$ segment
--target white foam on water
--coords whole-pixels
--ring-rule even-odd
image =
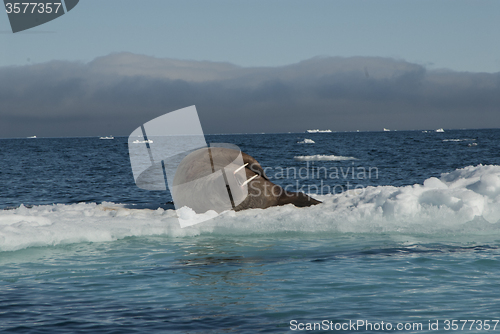
[[[188,237],[211,234],[234,235],[264,235],[293,232],[308,233],[384,233],[425,234],[444,233],[472,235],[500,235],[500,166],[486,166],[466,167],[443,175],[439,178],[429,177],[424,183],[400,187],[388,186],[368,187],[363,190],[350,191],[334,195],[312,195],[324,202],[313,207],[298,208],[292,205],[262,209],[252,209],[239,212],[229,211],[202,223],[184,228],[180,226],[174,210],[127,209],[122,205],[110,203],[97,204],[45,205],[28,208],[22,206],[16,209],[0,211],[0,251],[11,251],[36,246],[47,246],[71,243],[112,241],[131,236],[165,235],[171,237]],[[209,216],[213,217],[213,211],[199,217],[201,221]],[[195,214],[185,210],[180,216]]]
[[[446,142],[455,142],[470,141],[474,141],[477,139],[469,138],[465,138],[463,139],[444,139],[441,141]]]
[[[351,157],[342,156],[328,155],[312,155],[310,156],[296,156],[293,158],[297,161],[336,161],[353,160],[357,160],[357,158]]]

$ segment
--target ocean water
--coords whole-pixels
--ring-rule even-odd
[[[69,138],[0,139],[0,262],[0,331],[19,333],[59,333],[78,332],[107,333],[267,333],[298,332],[302,329],[320,332],[500,332],[500,282],[500,130],[450,130],[443,133],[415,131],[393,132],[256,134],[206,136],[208,142],[233,143],[258,160],[274,183],[310,193],[324,203],[307,209],[288,206],[225,213],[212,220],[181,230],[167,192],[141,190],[135,186],[128,157],[127,139]]]

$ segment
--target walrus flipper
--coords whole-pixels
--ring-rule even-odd
[[[278,202],[278,206],[289,204],[292,204],[298,207],[308,207],[314,205],[316,205],[322,203],[322,202],[315,199],[301,192],[288,192],[286,191],[279,197]]]

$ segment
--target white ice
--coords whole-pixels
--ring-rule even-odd
[[[390,186],[379,186],[347,191],[341,194],[314,196],[324,202],[313,207],[300,208],[290,205],[265,209],[254,209],[238,212],[228,211],[212,219],[190,227],[181,228],[174,210],[130,209],[118,204],[108,203],[99,204],[45,205],[28,208],[22,206],[16,209],[0,211],[0,250],[9,251],[36,246],[47,246],[71,243],[112,241],[130,236],[164,235],[170,237],[188,237],[211,234],[235,235],[268,235],[274,233],[299,232],[310,233],[403,233],[407,234],[462,233],[473,233],[500,234],[500,166],[468,166],[443,175],[426,179],[424,183],[400,187]],[[178,215],[191,217],[194,213],[186,209]],[[198,218],[204,220],[214,212],[208,212]]]

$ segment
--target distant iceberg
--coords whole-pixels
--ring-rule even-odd
[[[152,142],[153,144],[153,140],[137,140],[133,141],[134,144],[147,143],[151,144]]]
[[[306,138],[302,141],[296,142],[299,144],[313,144],[316,142],[311,139],[308,139]]]
[[[436,129],[435,132],[445,132],[443,128],[438,128],[440,129]]]
[[[385,132],[388,132],[392,130],[385,128],[383,128],[384,133]]]
[[[333,132],[329,129],[325,130],[313,129],[311,130],[305,130],[309,133],[330,133]]]

